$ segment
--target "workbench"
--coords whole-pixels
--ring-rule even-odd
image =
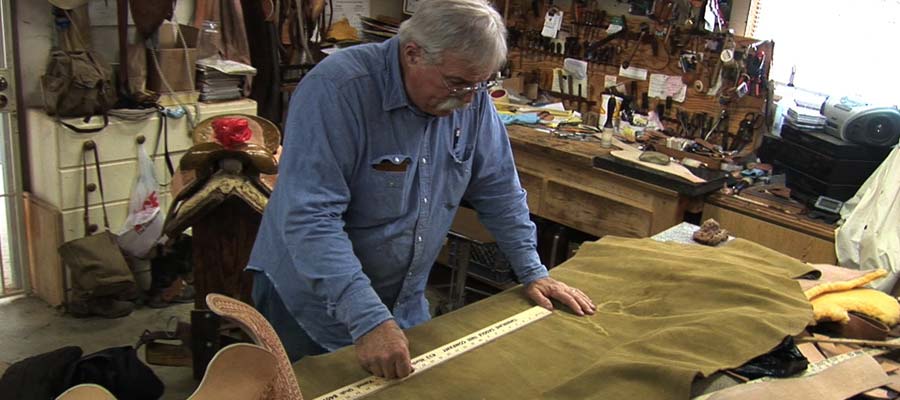
[[[527,193],[527,203],[532,214],[598,237],[613,235],[628,237],[649,237],[683,221],[685,211],[689,209],[698,211],[702,204],[702,196],[683,194],[677,190],[634,177],[643,172],[637,169],[631,174],[624,170],[616,172],[607,169],[595,168],[594,160],[596,156],[608,155],[611,150],[600,146],[599,141],[579,141],[556,138],[549,133],[522,126],[511,125],[507,128],[520,180]]]
[[[834,242],[835,238],[835,226],[801,215],[790,214],[764,205],[756,204],[733,197],[717,193],[707,196],[704,202],[702,220],[713,218],[734,235],[757,243],[806,262],[837,265]]]

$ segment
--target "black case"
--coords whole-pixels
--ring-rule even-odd
[[[787,187],[811,196],[826,196],[841,200],[848,200],[877,168],[890,152],[892,148],[864,146],[847,142],[821,132],[802,131],[787,124],[783,126],[780,139],[767,137],[761,150],[761,158],[771,158],[774,165],[785,173]]]

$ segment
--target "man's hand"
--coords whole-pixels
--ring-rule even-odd
[[[377,376],[390,379],[403,378],[411,374],[413,370],[411,364],[408,346],[408,341],[404,334],[394,320],[387,320],[357,340],[355,347],[358,361],[363,368]]]
[[[551,298],[559,300],[573,310],[577,315],[582,316],[586,314],[593,315],[596,309],[596,307],[590,298],[579,289],[571,287],[564,283],[549,277],[545,277],[531,282],[526,288],[526,294],[539,305],[549,310],[553,309]]]

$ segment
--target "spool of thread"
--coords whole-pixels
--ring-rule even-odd
[[[497,88],[490,91],[490,95],[493,102],[501,102],[506,103],[509,101],[508,94],[506,90],[502,88]]]
[[[611,128],[604,128],[601,135],[601,141],[600,143],[601,147],[606,148],[611,148],[612,146],[613,129]]]
[[[539,85],[536,83],[528,83],[530,84],[526,84],[525,91],[525,97],[531,100],[535,100],[538,98],[539,92]]]

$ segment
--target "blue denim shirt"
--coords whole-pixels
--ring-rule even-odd
[[[397,39],[378,44],[362,45],[340,51],[327,57],[304,78],[291,97],[277,184],[267,205],[247,269],[265,272],[288,309],[312,339],[329,351],[348,345],[391,317],[404,329],[431,319],[424,294],[427,278],[463,197],[473,205],[509,260],[520,282],[527,283],[548,275],[536,252],[535,226],[529,219],[525,191],[520,187],[506,131],[486,93],[478,94],[471,105],[445,117],[434,117],[422,112],[408,100],[401,75]]]

